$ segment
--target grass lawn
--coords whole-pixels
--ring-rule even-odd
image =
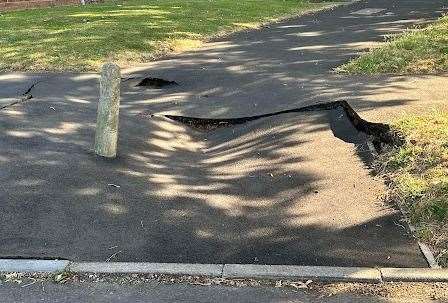
[[[320,8],[329,4],[324,1],[300,0],[144,0],[111,1],[107,0],[101,4],[37,9],[25,11],[7,12],[0,13],[0,70],[74,70],[78,71],[95,70],[107,59],[113,59],[123,66],[128,66],[136,63],[149,61],[153,58],[172,51],[180,51],[199,46],[203,40],[211,36],[241,29],[254,28],[262,22],[270,21],[283,16]]]
[[[379,48],[374,49],[358,58],[338,68],[338,71],[359,74],[398,73],[402,74],[407,73],[431,73],[448,71],[448,16],[444,16],[433,24],[423,29],[411,30],[392,39]]]
[[[394,123],[393,127],[404,135],[406,142],[403,146],[394,148],[382,155],[379,162],[383,170],[391,181],[392,189],[391,199],[400,203],[408,212],[411,221],[417,228],[419,237],[430,244],[435,250],[441,264],[448,267],[448,111],[434,111],[427,114],[415,116],[407,116]]]

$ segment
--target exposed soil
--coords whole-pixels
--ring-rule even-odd
[[[219,285],[233,287],[271,287],[291,289],[297,291],[303,291],[321,297],[327,297],[345,294],[350,294],[359,296],[389,298],[399,298],[403,300],[410,297],[414,300],[427,299],[435,300],[438,302],[448,302],[448,283],[404,283],[390,282],[378,284],[360,283],[316,283],[310,280],[306,281],[296,280],[275,280],[241,279],[210,278],[199,276],[181,276],[150,274],[117,274],[113,275],[109,274],[79,274],[63,273],[54,275],[22,274],[11,273],[6,275],[0,275],[0,282],[16,283],[22,285],[22,287],[36,283],[61,283],[72,284],[95,283],[111,283],[123,285],[136,285],[156,282],[166,284],[180,283],[184,284],[208,286]]]

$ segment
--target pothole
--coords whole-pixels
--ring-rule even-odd
[[[175,86],[180,85],[175,81],[171,81],[160,78],[148,77],[141,79],[141,81],[135,86],[141,87],[145,87],[150,88],[159,89],[172,86]]]

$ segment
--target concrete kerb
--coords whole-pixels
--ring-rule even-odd
[[[436,268],[385,268],[381,269],[381,273],[383,281],[388,282],[448,282],[448,269]]]
[[[12,259],[0,259],[0,273],[46,273],[71,272],[76,274],[89,273],[116,274],[160,274],[190,276],[199,276],[225,278],[284,280],[309,280],[327,282],[358,282],[369,283],[394,282],[448,282],[448,269],[434,268],[383,268],[349,267],[312,266],[272,265],[234,264],[196,264],[174,263],[120,262],[72,262],[65,260]]]
[[[7,272],[30,273],[53,273],[65,271],[71,261],[65,260],[50,260],[28,259],[0,259],[0,272]]]
[[[244,278],[248,277],[252,278],[269,279],[296,279],[326,281],[357,282],[366,282],[377,283],[381,282],[381,274],[379,270],[374,268],[344,267],[312,266],[297,266],[275,265],[261,265],[239,264],[224,264],[223,278]]]
[[[222,275],[224,265],[218,264],[195,264],[173,263],[149,263],[141,262],[143,263],[133,262],[82,262],[76,263],[77,262],[69,264],[68,271],[75,273],[98,273],[121,274],[131,273],[154,274],[185,275],[200,276],[221,277]]]

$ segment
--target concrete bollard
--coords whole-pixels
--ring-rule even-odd
[[[119,66],[113,63],[107,63],[102,66],[100,85],[100,97],[98,105],[97,120],[95,140],[95,153],[100,156],[110,158],[115,158],[117,153],[118,130],[119,114],[120,92],[120,86],[121,78]]]

